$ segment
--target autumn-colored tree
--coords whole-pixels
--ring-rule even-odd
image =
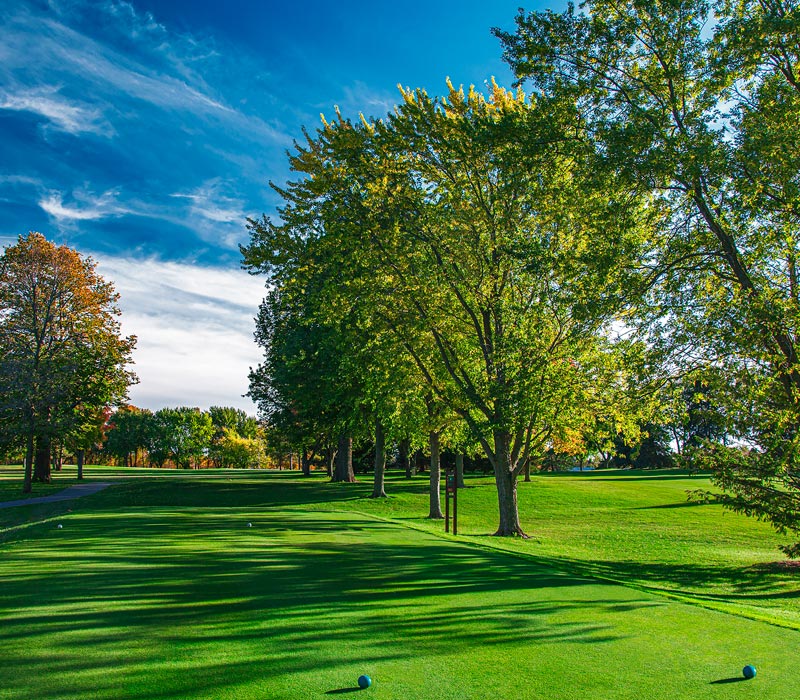
[[[212,422],[213,432],[208,450],[208,457],[218,467],[235,467],[242,468],[261,465],[265,458],[263,439],[263,432],[260,428],[256,419],[241,409],[227,407],[211,406],[208,412]]]
[[[233,429],[225,427],[222,431],[222,435],[213,442],[213,453],[216,463],[223,468],[236,468],[240,469],[260,467],[264,465],[266,461],[265,447],[263,441],[259,435],[254,433],[252,437],[245,437]]]
[[[87,424],[93,424],[102,408],[120,403],[125,398],[128,386],[135,381],[135,375],[127,369],[136,338],[120,336],[118,297],[112,285],[97,274],[94,261],[65,246],[57,246],[38,233],[29,233],[7,248],[0,259],[0,431],[7,441],[25,444],[25,492],[30,492],[35,455],[37,480],[50,481],[50,443],[55,438],[63,439],[86,431]]]

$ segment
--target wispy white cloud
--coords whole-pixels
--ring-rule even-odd
[[[17,174],[10,174],[6,175],[0,175],[0,185],[21,185],[37,187],[41,187],[42,183],[39,179],[27,175]]]
[[[374,90],[362,82],[358,81],[353,84],[344,88],[344,96],[340,106],[344,114],[349,115],[360,112],[364,113],[366,117],[382,118],[391,112],[400,100],[399,90],[392,92]]]
[[[112,137],[115,131],[99,109],[68,100],[60,95],[58,86],[42,86],[31,89],[23,89],[13,94],[6,91],[0,92],[0,109],[35,113],[45,118],[56,128],[71,134],[92,133],[107,137]]]
[[[254,412],[254,404],[246,398],[248,369],[260,362],[260,352],[253,339],[253,320],[264,293],[263,281],[238,270],[217,268],[151,259],[137,259],[98,255],[98,270],[106,279],[113,282],[120,296],[122,330],[124,334],[138,336],[134,369],[141,382],[130,390],[133,404],[152,409],[170,405],[188,405],[206,408],[212,405],[230,405]]]
[[[64,204],[64,195],[56,191],[49,191],[39,200],[38,205],[48,214],[60,222],[71,221],[88,221],[134,213],[131,209],[119,203],[117,199],[119,193],[115,191],[107,191],[98,197],[87,193],[80,193],[75,197],[76,203],[72,205]]]
[[[229,196],[223,193],[223,189],[219,179],[213,179],[188,193],[175,193],[170,196],[177,198],[184,198],[191,201],[191,212],[194,214],[213,222],[224,223],[236,222],[241,225],[244,221],[246,216],[243,203],[239,198]]]
[[[15,235],[3,233],[0,236],[0,249],[4,249],[9,246],[16,244],[19,235]]]
[[[121,189],[110,189],[98,195],[86,186],[67,193],[39,186],[38,206],[51,217],[62,233],[74,232],[82,223],[128,216],[151,220],[180,229],[210,246],[234,252],[245,237],[247,216],[242,201],[235,197],[224,194],[224,184],[216,178],[187,193],[174,193],[166,200],[155,197],[149,200],[142,200],[124,193]],[[177,208],[168,199],[186,200],[186,209]]]
[[[233,191],[233,186],[215,178],[186,193],[173,193],[170,197],[186,200],[190,203],[187,212],[187,225],[205,241],[212,241],[219,245],[232,249],[237,247],[243,236],[247,215],[244,203],[241,199],[229,193]]]
[[[137,53],[119,50],[111,41],[100,41],[70,26],[71,15],[87,9],[80,3],[67,3],[48,16],[36,15],[22,9],[3,29],[4,46],[1,53],[0,82],[8,85],[9,103],[27,103],[71,133],[78,133],[82,130],[108,130],[108,123],[125,116],[127,110],[118,106],[119,97],[141,101],[158,108],[228,122],[252,140],[285,143],[289,137],[278,126],[265,122],[258,114],[246,114],[228,104],[223,93],[225,84],[215,89],[204,76],[221,74],[219,63],[222,56],[210,40],[203,41],[189,35],[171,34],[148,13],[138,13],[131,3],[112,1],[89,6],[92,12],[105,13],[113,20],[110,28],[136,45]],[[60,117],[53,97],[30,95],[26,88],[34,81],[39,83],[35,89],[47,93],[54,78],[67,81],[79,78],[93,97],[93,106],[58,103],[66,107]]]
[[[35,2],[20,2],[0,11],[0,108],[37,116],[44,139],[25,148],[17,141],[8,166],[18,170],[30,161],[36,169],[27,169],[41,181],[34,194],[13,192],[14,201],[26,207],[36,203],[63,235],[83,230],[80,225],[121,217],[142,217],[167,224],[167,231],[178,229],[190,247],[194,236],[197,248],[231,254],[245,238],[245,217],[261,214],[273,200],[265,183],[268,175],[286,171],[285,150],[292,142],[279,116],[293,109],[269,95],[273,79],[256,59],[210,37],[176,33],[124,0],[52,0],[47,11]],[[136,249],[135,232],[148,223],[126,221],[118,240],[130,250]],[[74,159],[57,160],[57,167],[42,167],[43,157],[59,158],[65,135],[77,138],[70,146]],[[74,191],[76,181],[96,193]],[[157,246],[156,236],[147,236],[148,245]],[[41,157],[27,161],[26,150]],[[163,250],[173,245],[166,239]]]

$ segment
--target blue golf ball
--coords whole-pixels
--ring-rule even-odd
[[[755,677],[757,672],[755,666],[749,664],[744,666],[742,673],[745,679],[751,679]]]
[[[372,682],[370,677],[367,675],[361,675],[358,679],[358,684],[361,689],[365,689],[371,686]]]

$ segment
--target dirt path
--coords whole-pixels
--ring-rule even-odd
[[[99,492],[109,486],[112,482],[91,482],[87,483],[74,485],[56,493],[45,496],[4,502],[0,502],[0,509],[19,506],[70,500]]]

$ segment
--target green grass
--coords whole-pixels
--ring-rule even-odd
[[[498,523],[495,489],[491,479],[467,479],[468,488],[459,493],[459,534],[469,542],[505,549],[570,572],[619,582],[656,592],[682,596],[707,606],[800,629],[800,569],[787,563],[777,547],[791,540],[776,533],[769,524],[723,510],[720,505],[687,503],[688,490],[711,487],[708,479],[675,471],[659,472],[621,472],[539,475],[529,483],[520,483],[518,497],[521,520],[530,540],[489,537]],[[443,527],[418,516],[427,513],[427,494],[390,491],[388,502],[362,499],[354,508],[384,517],[399,518],[418,527],[440,531]]]
[[[115,482],[106,491],[76,501],[0,510],[0,698],[322,698],[351,691],[359,674],[368,673],[376,682],[364,697],[437,699],[502,698],[799,698],[800,678],[795,666],[798,631],[701,607],[710,604],[737,608],[746,615],[771,617],[785,625],[796,625],[797,578],[793,571],[772,567],[779,538],[764,524],[723,513],[714,506],[683,506],[685,488],[706,483],[679,474],[539,477],[520,489],[520,508],[530,541],[489,538],[496,524],[492,486],[486,479],[471,479],[460,495],[460,528],[467,536],[444,537],[442,522],[428,522],[424,476],[409,482],[393,475],[386,500],[368,500],[369,484],[341,485],[291,474],[247,472],[152,472],[89,467],[87,478]],[[734,682],[747,662],[760,670],[754,681]],[[698,604],[688,605],[644,588],[688,595]],[[628,579],[626,587],[592,577]],[[68,468],[56,482],[75,483]]]
[[[22,490],[24,474],[22,466],[0,466],[0,502],[20,500],[41,496],[57,492],[68,486],[78,482],[73,471],[62,472],[52,484],[36,484],[32,493],[23,494]]]

